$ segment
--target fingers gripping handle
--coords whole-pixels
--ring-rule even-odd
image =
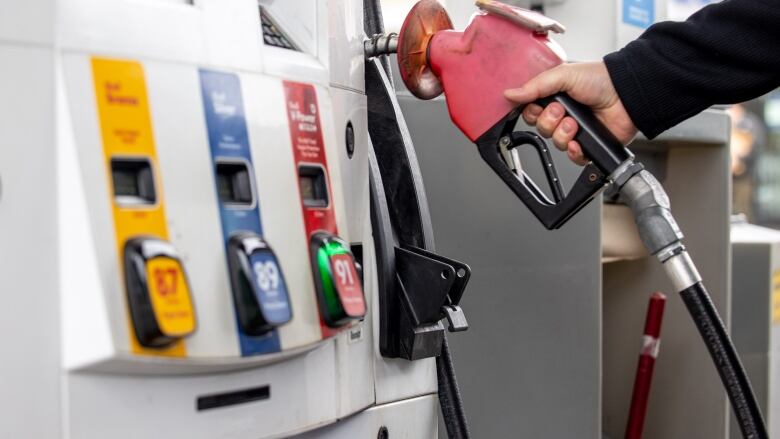
[[[544,107],[554,102],[561,104],[564,108],[567,115],[576,120],[579,125],[579,129],[575,139],[581,146],[585,156],[607,176],[611,175],[618,167],[632,156],[631,152],[598,120],[590,108],[579,103],[563,92],[546,98],[540,99],[537,103]]]
[[[543,107],[555,102],[561,104],[567,114],[578,122],[580,128],[575,138],[580,144],[584,154],[591,162],[583,168],[582,172],[567,194],[563,192],[548,147],[536,134],[527,132],[512,132],[518,117],[518,112],[511,113],[476,141],[481,157],[548,230],[560,227],[593,199],[596,195],[609,181],[609,177],[623,164],[632,158],[632,154],[611,133],[595,116],[589,108],[580,104],[565,94],[558,94],[538,101]],[[510,150],[522,145],[530,145],[537,149],[554,199],[549,199],[539,187],[517,166],[511,169],[501,152],[501,147]]]

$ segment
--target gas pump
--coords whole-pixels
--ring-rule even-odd
[[[435,0],[421,0],[412,8],[398,35],[376,35],[365,45],[368,57],[397,52],[399,74],[411,93],[421,99],[430,99],[444,93],[452,122],[476,145],[480,156],[547,229],[560,228],[603,189],[614,192],[633,212],[641,238],[648,251],[660,261],[689,311],[711,355],[730,400],[742,433],[746,437],[765,438],[767,434],[759,408],[735,349],[691,259],[682,242],[683,235],[671,213],[669,200],[660,184],[594,116],[591,111],[564,94],[542,99],[541,106],[557,101],[581,126],[576,138],[589,162],[568,192],[561,186],[546,143],[535,133],[514,131],[521,111],[503,98],[503,90],[519,86],[538,74],[565,61],[564,51],[550,37],[550,33],[562,33],[566,29],[562,25],[540,14],[490,0],[477,0],[479,9],[464,31],[455,31],[443,7]],[[546,195],[524,171],[516,153],[517,147],[532,146],[539,155],[551,196]]]
[[[386,80],[364,56],[365,27],[378,23],[363,11],[378,4],[352,0],[278,2],[270,0],[45,0],[35,3],[8,3],[0,19],[0,52],[7,67],[0,75],[0,95],[19,104],[1,109],[0,126],[9,134],[0,150],[0,287],[11,305],[0,310],[4,350],[0,385],[6,397],[0,408],[0,437],[165,438],[352,437],[435,437],[437,430],[437,356],[447,351],[444,332],[468,327],[459,303],[470,274],[468,265],[435,254],[425,194],[414,152]],[[438,368],[449,380],[443,391],[455,394],[453,375],[440,360]]]

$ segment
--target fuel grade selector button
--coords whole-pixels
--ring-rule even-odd
[[[321,313],[326,324],[331,327],[343,326],[351,321],[361,319],[365,316],[366,308],[363,290],[355,259],[346,242],[332,235],[321,232],[313,235],[311,242],[312,265],[315,271],[315,281]]]
[[[177,340],[192,334],[196,329],[196,317],[186,276],[182,265],[173,245],[157,238],[144,237],[128,240],[125,246],[125,262],[126,286],[131,317],[137,340],[142,346],[157,348],[165,347]]]
[[[279,263],[274,252],[261,236],[253,232],[238,232],[231,237],[228,245],[230,274],[236,310],[242,330],[249,335],[262,335],[275,328],[292,320],[292,310],[284,277]]]

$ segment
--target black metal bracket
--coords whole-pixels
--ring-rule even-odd
[[[459,304],[470,275],[470,268],[465,264],[433,253],[433,232],[421,177],[414,150],[388,78],[379,62],[373,59],[366,63],[366,86],[368,98],[368,124],[373,148],[369,152],[371,219],[377,265],[379,320],[379,350],[384,357],[414,360],[438,356],[441,352],[445,329],[444,318],[450,331],[462,331],[468,329],[468,323]]]
[[[409,246],[404,248],[395,247],[396,276],[401,307],[399,331],[399,356],[412,360],[438,356],[442,347],[443,331],[442,319],[447,318],[450,332],[463,331],[469,328],[467,321],[459,303],[471,274],[470,268],[465,264],[419,248]]]

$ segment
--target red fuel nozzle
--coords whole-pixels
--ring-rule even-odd
[[[565,56],[562,49],[549,38],[549,33],[565,31],[560,24],[538,13],[514,7],[492,0],[477,0],[480,11],[474,14],[465,30],[455,32],[442,6],[435,0],[422,0],[413,7],[398,36],[398,59],[401,76],[413,94],[428,100],[444,92],[451,119],[470,140],[475,143],[481,157],[515,194],[548,229],[559,228],[594,198],[621,166],[627,166],[632,155],[596,117],[590,109],[562,93],[540,99],[537,104],[545,106],[554,101],[563,107],[567,115],[576,120],[579,126],[575,139],[582,147],[583,153],[590,161],[568,192],[560,184],[547,144],[535,133],[513,132],[521,109],[504,97],[505,90],[520,87],[539,74],[563,63]],[[553,196],[549,198],[520,167],[510,168],[503,153],[524,145],[532,145],[537,151]],[[378,53],[373,48],[378,43],[368,42],[366,53]]]
[[[482,10],[473,15],[465,31],[454,31],[444,8],[435,0],[421,0],[410,11],[399,34],[398,49],[398,62],[402,79],[412,94],[423,99],[430,99],[444,92],[451,118],[470,140],[474,141],[510,113],[515,106],[502,95],[505,89],[519,87],[540,73],[562,63],[565,57],[562,48],[549,38],[549,31],[560,32],[564,30],[560,24],[540,14],[491,0],[478,0],[477,4]]]
[[[428,48],[431,38],[436,34],[444,30],[451,30],[453,26],[448,15],[440,3],[435,0],[421,0],[413,6],[406,18],[398,35],[397,56],[400,74],[404,83],[411,93],[421,99],[431,99],[443,93],[442,86],[437,76],[432,72],[428,62]]]

